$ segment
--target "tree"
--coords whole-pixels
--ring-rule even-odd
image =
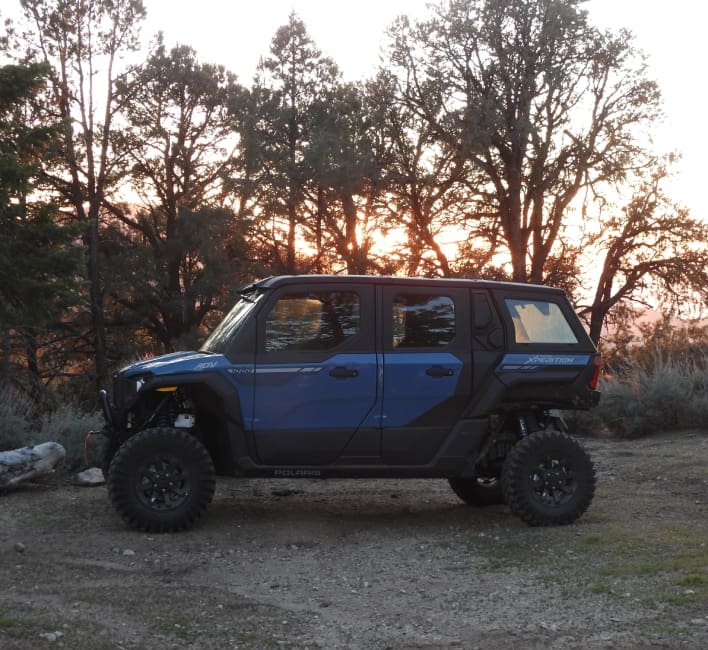
[[[57,128],[35,123],[33,104],[45,85],[47,71],[46,66],[35,64],[30,66],[8,65],[0,67],[0,321],[4,350],[1,383],[8,384],[11,352],[10,335],[13,329],[22,340],[30,377],[31,393],[35,403],[39,400],[39,370],[36,351],[36,332],[56,320],[65,309],[76,301],[78,292],[77,273],[82,260],[82,248],[75,245],[76,231],[63,223],[56,208],[40,185],[42,164],[56,142]]]
[[[483,237],[473,241],[472,233],[467,233],[467,242],[460,242],[460,226],[475,207],[471,202],[469,171],[464,159],[457,151],[439,145],[435,129],[396,95],[396,79],[384,69],[368,86],[370,101],[374,106],[373,111],[382,114],[377,123],[385,143],[382,203],[381,208],[387,212],[392,230],[404,230],[406,242],[397,252],[404,260],[403,266],[407,275],[441,275],[446,278],[463,271],[476,276],[488,274],[492,256],[496,251],[498,238],[486,233],[489,244],[484,252],[479,247]],[[457,240],[458,246],[467,248],[463,265],[450,260],[444,246],[444,238]]]
[[[307,200],[313,196],[312,173],[306,161],[306,152],[317,126],[313,121],[317,113],[314,107],[325,103],[335,93],[339,72],[334,62],[321,54],[307,33],[305,25],[295,14],[291,14],[288,24],[278,29],[272,41],[269,56],[262,59],[250,95],[248,112],[241,118],[240,131],[244,148],[242,164],[249,188],[247,192],[257,207],[258,237],[264,246],[272,267],[278,273],[292,273],[313,266],[312,256],[304,252],[298,255],[298,238],[302,236],[303,224],[316,222],[317,201]]]
[[[414,26],[403,18],[391,30],[391,69],[398,79],[398,97],[414,114],[427,123],[439,146],[465,161],[466,172],[474,183],[470,188],[478,208],[471,212],[472,219],[488,224],[480,232],[500,233],[510,258],[511,276],[516,281],[541,282],[574,202],[584,192],[622,182],[630,171],[645,164],[650,159],[640,142],[639,130],[649,125],[659,112],[659,90],[645,75],[645,66],[626,31],[601,33],[589,24],[581,0],[452,0],[435,8],[433,17]]]
[[[155,50],[142,66],[119,80],[117,90],[125,126],[115,137],[115,149],[130,162],[131,172],[128,186],[139,199],[139,206],[111,205],[111,211],[120,224],[112,228],[111,266],[118,272],[108,281],[112,299],[130,311],[163,347],[170,350],[186,336],[195,334],[206,315],[215,308],[227,285],[239,284],[238,277],[244,266],[242,241],[244,224],[238,222],[226,203],[233,185],[234,159],[238,144],[228,107],[242,91],[231,74],[222,67],[198,63],[194,50],[186,46],[175,47],[168,53],[160,40]]]
[[[135,228],[125,228],[115,221],[105,233],[105,254],[112,271],[108,288],[110,296],[106,303],[112,322],[111,339],[116,352],[133,355],[138,351],[170,351],[198,346],[201,327],[210,313],[219,310],[228,302],[237,287],[242,286],[249,277],[243,262],[247,246],[230,209],[204,205],[194,210],[180,210],[175,231],[167,240],[167,215],[159,208],[132,213],[130,217],[135,223]],[[176,274],[179,281],[176,288],[170,286],[170,264],[176,264]]]
[[[600,219],[597,232],[589,238],[588,245],[594,250],[605,251],[600,255],[599,275],[592,304],[581,309],[581,314],[588,318],[591,338],[597,343],[601,337],[604,324],[611,310],[622,303],[645,302],[650,294],[674,308],[691,301],[708,305],[708,249],[706,245],[705,223],[691,217],[686,209],[674,204],[662,191],[661,184],[667,178],[668,170],[665,165],[660,165],[639,179],[638,186],[625,206],[620,210],[610,208],[608,217]]]
[[[243,147],[242,174],[252,205],[256,239],[265,258],[275,272],[288,273],[308,271],[362,273],[371,271],[391,272],[396,266],[374,250],[384,227],[378,205],[383,187],[381,176],[383,164],[379,117],[362,85],[342,83],[337,65],[318,50],[301,20],[293,13],[288,23],[279,29],[272,41],[270,55],[262,59],[249,98],[248,108],[239,118]]]
[[[96,383],[106,385],[109,377],[106,345],[102,279],[99,266],[100,220],[105,211],[107,198],[116,190],[126,172],[123,161],[112,149],[115,116],[120,107],[116,103],[115,86],[116,68],[122,55],[137,48],[138,26],[145,13],[141,0],[20,0],[32,29],[23,35],[23,44],[27,47],[26,58],[43,61],[49,67],[49,85],[45,106],[47,121],[59,120],[63,126],[57,166],[46,175],[83,229],[83,239],[87,252],[87,274]]]
[[[623,328],[613,327],[610,334],[602,337],[603,366],[610,377],[634,377],[639,369],[651,373],[664,366],[672,366],[683,369],[688,372],[708,369],[708,325],[699,321],[686,321],[664,314],[657,318],[654,312],[655,317],[642,320],[632,319],[631,327]],[[700,382],[696,382],[696,392],[700,392]]]
[[[372,250],[379,236],[386,228],[386,220],[380,209],[380,204],[387,187],[381,175],[385,161],[380,135],[383,128],[380,115],[362,87],[354,84],[342,84],[313,104],[310,111],[313,116],[313,126],[309,141],[304,153],[304,166],[310,177],[305,187],[310,202],[316,204],[312,222],[303,224],[310,235],[314,236],[317,270],[338,270],[343,265],[348,274],[357,274],[391,272],[397,267],[388,259],[382,259]]]

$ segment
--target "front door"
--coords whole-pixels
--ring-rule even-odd
[[[319,465],[332,462],[340,456],[377,401],[378,377],[375,347],[374,288],[368,287],[318,284],[314,289],[292,286],[280,287],[269,299],[259,319],[255,375],[253,432],[258,455],[262,463],[282,465]],[[358,449],[364,455],[379,455],[378,440],[371,436],[371,449]]]

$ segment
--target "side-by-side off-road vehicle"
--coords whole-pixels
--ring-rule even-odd
[[[204,513],[213,497],[216,475],[285,478],[444,478],[461,500],[473,505],[503,503],[530,525],[569,524],[587,509],[595,492],[595,471],[587,452],[568,432],[558,410],[589,409],[597,404],[600,357],[562,290],[547,287],[489,281],[351,276],[285,276],[266,279],[240,289],[240,299],[198,351],[174,353],[130,364],[115,375],[112,398],[101,391],[108,439],[105,465],[110,500],[126,522],[134,528],[154,532],[187,529]]]

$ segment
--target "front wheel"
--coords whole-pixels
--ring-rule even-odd
[[[155,428],[141,431],[121,445],[109,466],[107,484],[110,499],[118,512],[130,527],[149,532],[168,532],[188,529],[203,515],[212,499],[215,489],[214,466],[208,451],[196,438],[182,430],[167,428]]]
[[[513,513],[531,525],[560,525],[572,523],[584,513],[593,499],[595,487],[595,472],[591,459],[585,450],[574,438],[560,431],[540,431],[522,439],[512,447],[503,465],[501,480],[505,499]]]

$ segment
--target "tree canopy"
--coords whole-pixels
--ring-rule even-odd
[[[636,304],[694,305],[696,314],[706,313],[708,257],[705,222],[665,194],[672,161],[646,137],[661,114],[661,94],[628,30],[604,31],[594,26],[581,0],[447,0],[431,6],[422,21],[401,16],[389,27],[381,68],[361,83],[344,83],[336,63],[320,51],[301,19],[294,12],[274,35],[250,84],[244,83],[218,63],[203,63],[188,43],[168,49],[159,34],[139,61],[136,57],[145,10],[140,0],[22,0],[26,22],[0,39],[0,48],[17,63],[0,69],[0,250],[0,320],[7,333],[30,321],[54,326],[54,334],[35,340],[37,368],[66,368],[63,374],[104,383],[111,367],[137,353],[193,345],[227,308],[237,287],[256,277],[279,273],[327,272],[483,277],[559,285],[571,294],[597,342],[606,324]],[[76,268],[76,251],[83,253],[84,268]],[[4,359],[18,354],[5,345]]]
[[[0,325],[16,327],[42,327],[55,320],[72,301],[77,285],[74,275],[82,258],[80,247],[73,246],[76,232],[66,226],[64,217],[47,194],[38,192],[42,189],[40,177],[45,159],[56,142],[57,126],[37,124],[33,116],[33,103],[45,85],[47,69],[41,63],[27,66],[9,64],[0,68]]]
[[[415,25],[403,18],[390,30],[393,41],[390,53],[398,100],[428,125],[440,150],[448,150],[464,170],[472,202],[469,227],[477,238],[491,232],[495,245],[504,244],[511,261],[511,277],[518,281],[543,282],[556,250],[559,234],[581,192],[597,191],[621,182],[650,157],[637,134],[658,116],[660,95],[655,83],[646,77],[646,68],[626,32],[602,33],[590,24],[580,0],[455,0],[435,7],[432,18]]]

